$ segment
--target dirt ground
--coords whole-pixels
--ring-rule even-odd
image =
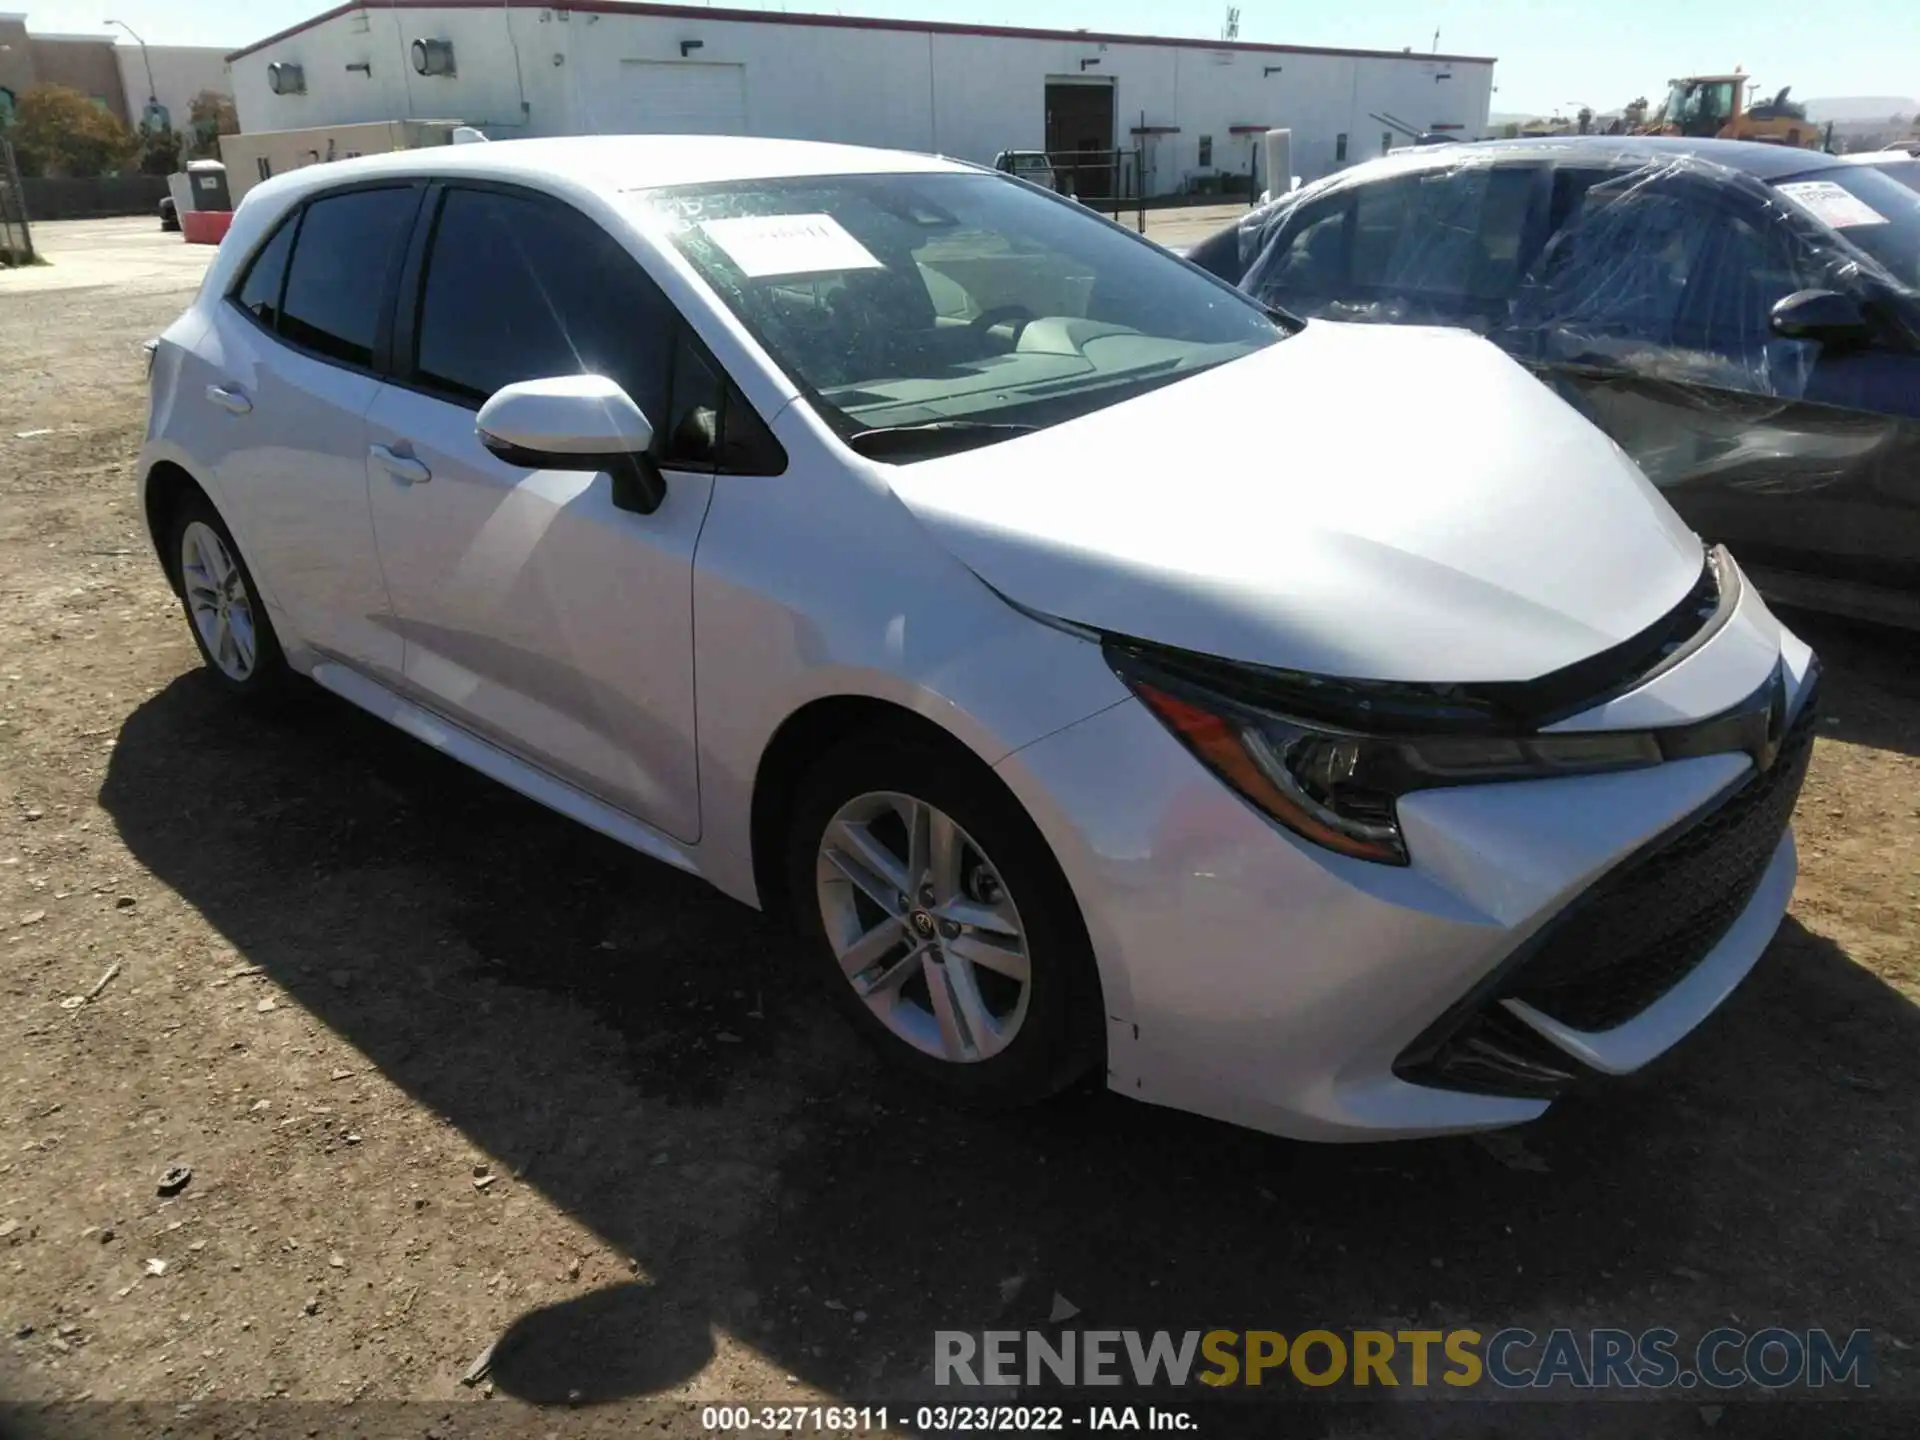
[[[930,1107],[875,1068],[824,1003],[796,980],[789,941],[751,912],[535,807],[324,696],[278,720],[240,713],[209,687],[136,513],[131,468],[145,414],[140,343],[180,310],[183,292],[98,286],[0,292],[0,1169],[0,1397],[164,1401],[153,1429],[192,1430],[181,1402],[305,1400],[303,1434],[334,1433],[345,1402],[413,1401],[408,1433],[574,1433],[619,1399],[873,1402],[922,1391],[935,1329],[1041,1326],[1061,1295],[1093,1326],[1178,1329],[1450,1325],[1868,1328],[1876,1334],[1877,1398],[1814,1416],[1805,1404],[1618,1406],[1578,1428],[1606,1434],[1914,1433],[1920,1389],[1920,960],[1920,672],[1913,639],[1794,616],[1829,663],[1828,715],[1798,815],[1803,871],[1791,915],[1752,978],[1692,1040],[1648,1072],[1566,1102],[1509,1137],[1349,1149],[1294,1145],[1091,1093],[1019,1117],[977,1118]],[[1517,1433],[1564,1433],[1564,1413],[1348,1405],[1293,1420],[1314,1435]],[[697,1430],[693,1410],[656,1404],[649,1421]],[[466,1388],[461,1376],[496,1341],[490,1379]],[[177,1195],[156,1193],[170,1165],[193,1171]]]

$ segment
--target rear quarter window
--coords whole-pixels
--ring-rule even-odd
[[[269,330],[276,328],[287,265],[299,217],[297,213],[284,219],[253,257],[232,297],[236,304]]]

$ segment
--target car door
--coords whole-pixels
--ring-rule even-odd
[[[1846,283],[1810,248],[1759,187],[1675,165],[1604,174],[1565,170],[1556,177],[1554,232],[1527,276],[1508,328],[1494,337],[1623,446],[1693,528],[1711,541],[1728,543],[1748,566],[1860,584],[1911,584],[1920,544],[1920,514],[1895,471],[1912,462],[1912,422],[1859,407],[1872,383],[1885,384],[1885,358],[1775,336],[1768,322],[1773,305],[1796,290]]]
[[[395,347],[395,376],[369,409],[366,451],[376,535],[405,641],[405,686],[414,698],[548,772],[683,841],[699,838],[691,608],[693,556],[717,465],[752,418],[635,257],[596,222],[556,199],[508,187],[436,186],[408,260]],[[656,428],[655,456],[666,478],[666,501],[648,515],[620,508],[607,474],[516,467],[487,451],[475,430],[475,411],[495,390],[516,381],[593,372],[619,380]]]
[[[365,414],[380,386],[375,372],[387,322],[386,308],[421,188],[403,182],[320,194],[289,214],[259,247],[229,298],[215,310],[209,342],[196,348],[202,372],[185,388],[186,403],[209,407],[207,460],[213,489],[256,578],[298,642],[381,675],[398,675],[404,655],[377,556],[368,505]]]

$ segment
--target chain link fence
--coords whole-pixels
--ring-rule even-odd
[[[34,255],[21,178],[11,145],[0,136],[0,265],[22,265],[32,262]]]

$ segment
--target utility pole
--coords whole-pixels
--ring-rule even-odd
[[[149,86],[148,109],[142,118],[141,129],[146,129],[148,116],[152,115],[158,108],[157,92],[146,42],[130,25],[113,19],[109,19],[102,22],[104,26],[117,27],[124,30],[139,45]]]

